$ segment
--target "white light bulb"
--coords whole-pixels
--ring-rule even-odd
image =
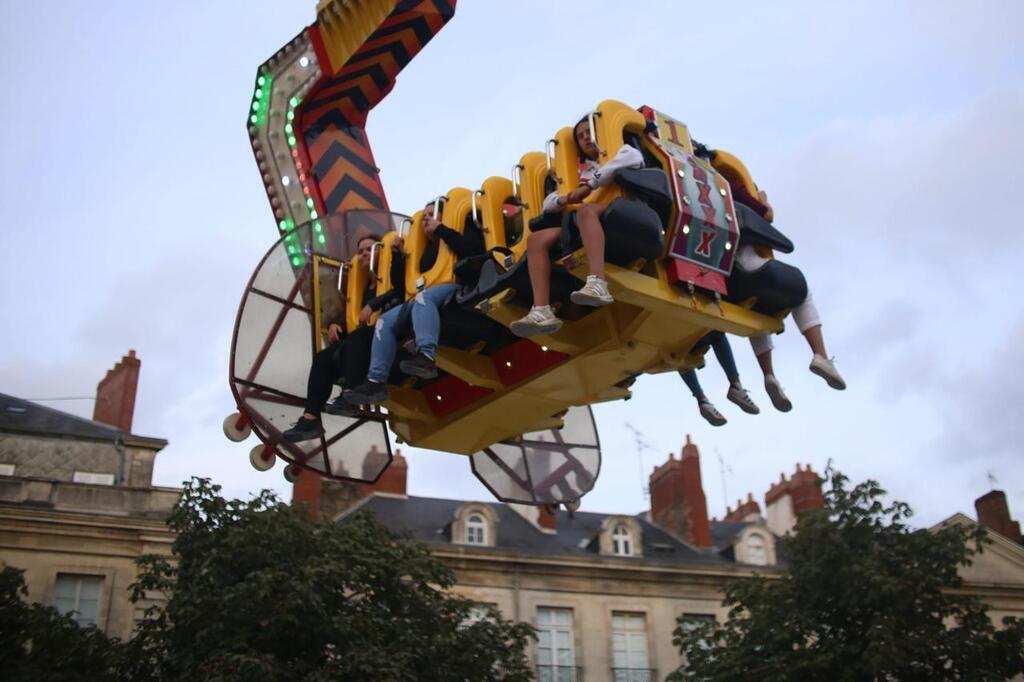
[[[286,187],[290,185],[290,177],[285,175],[282,179],[282,184]]]
[[[304,68],[308,66],[310,62],[309,58],[305,56],[303,56],[299,61],[300,65]]]

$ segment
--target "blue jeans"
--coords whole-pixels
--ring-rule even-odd
[[[738,372],[728,339],[723,332],[715,331],[709,333],[694,346],[699,347],[705,344],[710,344],[720,365],[731,383],[738,381]],[[695,398],[699,398],[703,393],[694,368],[690,370],[679,372],[683,380],[690,389]]]
[[[456,284],[443,284],[428,288],[418,293],[413,300],[412,305],[411,318],[416,339],[417,351],[426,355],[432,359],[436,358],[437,345],[440,332],[440,322],[439,307],[456,287]],[[378,383],[386,383],[398,349],[398,339],[393,328],[402,306],[396,306],[382,315],[378,320],[375,328],[368,379]]]

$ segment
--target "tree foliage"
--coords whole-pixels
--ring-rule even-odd
[[[4,565],[0,571],[0,668],[3,679],[13,682],[47,680],[53,682],[87,680],[101,681],[118,679],[120,661],[118,640],[109,638],[94,626],[82,627],[68,615],[62,615],[56,609],[25,601],[27,594],[22,570]]]
[[[849,488],[847,477],[829,468],[824,508],[801,514],[794,534],[783,539],[783,553],[789,566],[779,579],[759,577],[727,583],[724,603],[731,607],[727,622],[693,627],[680,621],[673,638],[686,662],[669,679],[674,680],[1002,680],[1024,672],[1024,621],[1008,617],[1000,630],[993,626],[984,604],[957,591],[963,585],[957,569],[970,563],[986,541],[983,529],[950,525],[934,532],[909,528],[910,507],[898,501],[888,506],[881,500],[885,493],[874,480]]]
[[[136,637],[128,643],[129,676],[135,679],[188,680],[519,680],[531,678],[524,651],[533,631],[529,625],[505,621],[496,613],[483,620],[468,624],[472,603],[449,593],[455,575],[422,547],[379,525],[370,515],[359,514],[342,524],[313,521],[305,511],[282,503],[268,490],[248,501],[225,500],[208,480],[192,479],[168,521],[176,534],[173,563],[156,556],[142,557],[132,599],[140,602],[155,593],[168,594],[166,605],[150,607]]]

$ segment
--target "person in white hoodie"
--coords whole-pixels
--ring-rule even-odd
[[[574,127],[574,137],[581,163],[580,186],[564,195],[554,191],[545,198],[542,209],[545,214],[561,213],[567,210],[575,210],[577,223],[589,266],[589,274],[584,286],[571,294],[570,299],[577,304],[597,307],[607,305],[613,302],[604,277],[605,240],[601,217],[606,206],[598,203],[581,203],[597,188],[610,184],[618,171],[628,168],[642,168],[644,161],[641,152],[625,143],[604,166],[598,164],[599,150],[593,139],[588,119],[584,117]],[[551,250],[558,241],[561,233],[561,227],[546,227],[531,233],[527,243],[527,262],[533,295],[533,305],[527,315],[511,323],[512,332],[523,337],[552,334],[560,329],[562,322],[550,308]]]

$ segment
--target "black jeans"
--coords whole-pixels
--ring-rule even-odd
[[[318,416],[330,396],[334,384],[340,379],[345,388],[354,388],[365,381],[368,371],[374,330],[372,326],[362,326],[334,344],[325,348],[315,355],[310,369],[307,386],[307,396],[305,411]]]

